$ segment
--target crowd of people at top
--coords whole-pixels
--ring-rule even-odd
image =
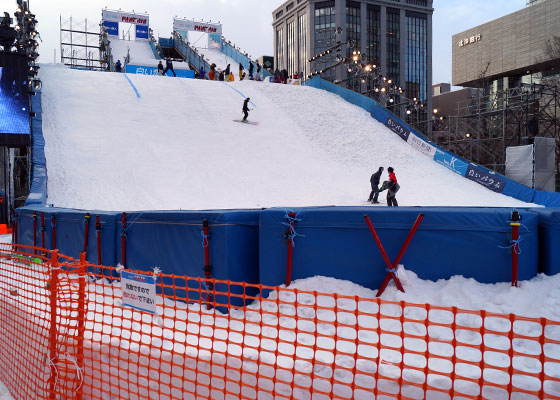
[[[195,79],[202,79],[231,82],[235,80],[234,74],[230,64],[223,70],[218,69],[215,63],[211,63],[209,71],[206,71],[203,66],[197,71],[195,71]],[[260,81],[264,80],[264,68],[258,61],[255,63],[249,62],[248,76],[245,69],[241,61],[238,66],[238,79],[242,80],[246,79]],[[286,69],[279,70],[278,68],[272,73],[271,69],[267,70],[273,75],[273,82],[278,83],[287,84],[290,79],[298,80],[302,77],[303,73],[296,73],[289,75]],[[172,60],[168,57],[165,61],[165,68],[162,61],[160,60],[157,67],[158,75],[163,76],[167,75],[170,70],[174,77],[177,76],[174,70]],[[123,72],[122,64],[119,59],[115,64],[115,72]]]

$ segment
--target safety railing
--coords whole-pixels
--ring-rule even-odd
[[[343,294],[301,290],[162,274],[157,271],[144,274],[141,282],[156,278],[155,314],[123,306],[123,290],[149,298],[144,290],[121,284],[121,269],[88,264],[84,258],[74,260],[43,249],[3,244],[0,248],[0,315],[2,319],[0,341],[0,378],[16,398],[55,399],[155,398],[160,399],[422,399],[426,398],[451,399],[560,399],[560,322],[479,311],[386,301]],[[246,306],[235,307],[239,300]]]
[[[243,64],[242,65],[248,72],[249,68],[249,63],[253,63],[255,67],[256,72],[256,61],[251,60],[249,57],[236,48],[228,41],[223,37],[221,43],[222,48],[222,52],[228,57],[232,58],[235,62]],[[264,69],[263,65],[261,72],[264,78],[272,76],[269,72]]]
[[[205,71],[210,71],[210,64],[198,53],[196,49],[192,47],[182,35],[178,32],[174,32],[173,35],[174,41],[174,45],[176,49],[186,60],[188,62],[199,72],[201,67],[204,67]]]

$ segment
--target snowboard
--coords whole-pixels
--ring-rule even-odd
[[[255,125],[259,125],[258,124],[257,122],[250,121],[234,120],[232,121],[245,124]]]

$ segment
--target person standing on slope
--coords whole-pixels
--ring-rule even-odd
[[[388,167],[389,177],[388,187],[387,200],[387,204],[390,208],[390,206],[398,207],[398,203],[396,199],[396,194],[400,188],[400,185],[398,184],[396,176],[392,167]]]
[[[164,68],[161,59],[158,64],[158,74],[159,76],[163,76],[163,74]]]
[[[166,60],[166,67],[164,71],[164,75],[167,75],[167,73],[170,69],[173,74],[174,77],[176,77],[176,74],[173,67],[172,61],[170,57],[169,56]]]
[[[115,72],[121,73],[122,71],[122,65],[120,60],[118,60],[116,64],[115,62]]]
[[[249,96],[248,98],[246,98],[243,104],[242,113],[243,111],[244,117],[242,120],[242,122],[246,122],[249,114],[249,109],[248,104],[250,100]]]
[[[254,71],[254,66],[252,62],[250,62],[249,69],[249,78],[250,80],[254,80],[254,75],[253,77]]]
[[[242,80],[243,80],[243,78],[244,72],[243,74],[244,68],[241,62],[239,64],[239,79]]]
[[[378,171],[373,174],[370,179],[371,189],[372,189],[370,194],[369,197],[368,201],[373,203],[374,204],[379,204],[378,198],[379,194],[379,185],[381,176],[384,169],[383,167],[379,167]]]

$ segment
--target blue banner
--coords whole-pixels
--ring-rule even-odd
[[[148,34],[149,29],[148,26],[144,25],[136,25],[136,38],[139,39],[148,39],[149,35]]]
[[[114,22],[104,21],[104,25],[106,28],[109,35],[118,36],[119,32],[118,33],[119,28],[119,24],[118,22]]]
[[[471,180],[482,185],[491,190],[498,193],[502,193],[505,187],[506,181],[497,175],[476,166],[472,164],[469,164],[466,174],[466,178]]]
[[[410,134],[410,130],[408,129],[402,124],[398,121],[390,117],[388,117],[388,119],[386,123],[386,126],[390,128],[393,132],[397,133],[403,140],[408,141],[408,138]]]
[[[467,172],[468,164],[455,157],[451,153],[446,153],[440,150],[436,150],[434,157],[434,161],[435,161],[451,170],[456,173],[465,176]]]
[[[151,75],[158,75],[158,71],[157,67],[143,66],[128,64],[125,69],[126,73],[134,74]],[[175,69],[175,72],[178,78],[190,78],[194,79],[195,74],[193,70],[189,70]],[[168,71],[167,76],[173,76],[172,72]]]

